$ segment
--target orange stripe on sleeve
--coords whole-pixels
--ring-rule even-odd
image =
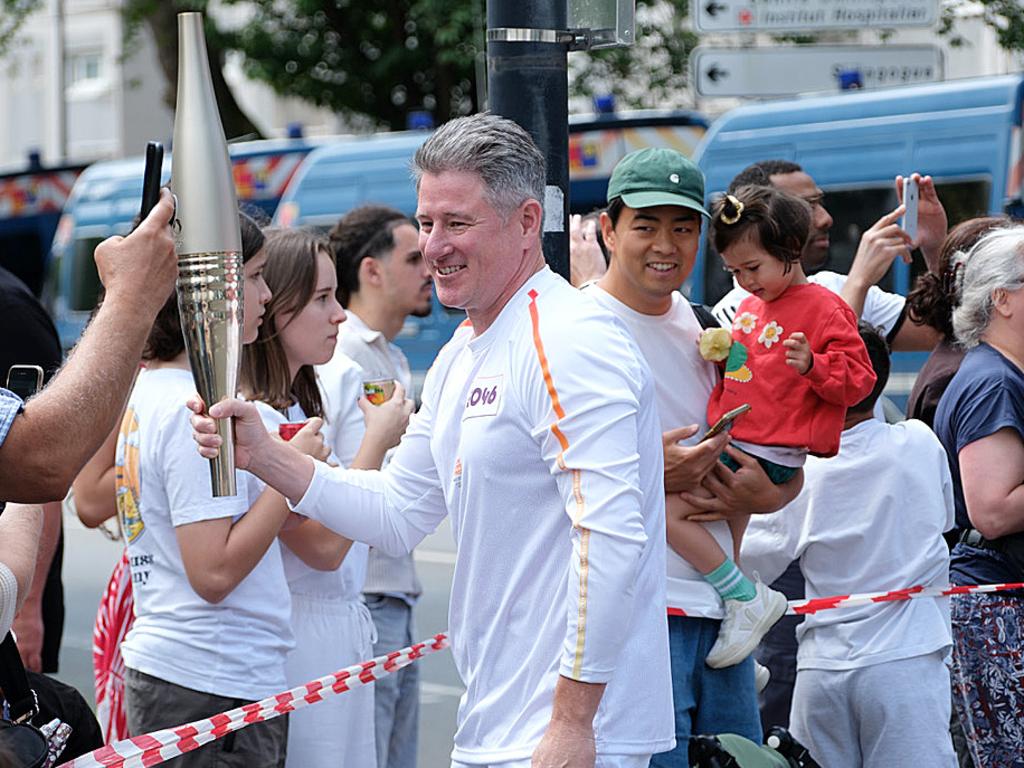
[[[589,549],[590,531],[580,525],[585,513],[585,504],[581,486],[581,474],[579,469],[572,469],[574,498],[576,506],[576,513],[572,521],[574,527],[580,529],[580,576],[576,647],[574,652],[573,675],[577,679],[581,676],[585,641],[589,566]],[[561,404],[555,387],[539,330],[539,311],[536,304],[537,293],[535,289],[528,292],[530,299],[529,311],[531,319],[533,340],[543,378],[557,418],[550,427],[561,448],[557,460],[559,468],[564,471],[570,471],[565,463],[564,456],[569,447],[568,440],[558,425],[558,421],[565,417],[565,412]]]

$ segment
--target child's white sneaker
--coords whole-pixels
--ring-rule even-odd
[[[755,689],[757,693],[761,693],[767,686],[771,677],[770,670],[766,667],[755,660],[754,665]]]
[[[757,580],[755,599],[748,601],[729,599],[725,600],[726,615],[722,622],[716,642],[706,657],[706,664],[713,668],[722,668],[734,665],[742,661],[755,649],[769,629],[782,617],[787,607],[787,599],[783,593],[772,589]]]

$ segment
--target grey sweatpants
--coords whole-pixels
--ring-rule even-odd
[[[798,671],[790,720],[790,730],[793,736],[808,749],[818,763],[829,768],[889,768],[918,765],[930,768],[957,768],[957,762],[949,735],[949,723],[951,706],[950,679],[943,651],[931,654],[849,670],[802,669]]]

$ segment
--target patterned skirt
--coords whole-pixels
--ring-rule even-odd
[[[954,644],[952,673],[953,695],[955,708],[975,764],[987,768],[1024,768],[1024,598],[992,594],[957,595],[951,606]]]

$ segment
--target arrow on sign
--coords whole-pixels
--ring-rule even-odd
[[[726,11],[727,7],[712,0],[704,7],[707,14],[713,18],[720,12]]]
[[[706,73],[706,77],[713,83],[717,83],[719,80],[727,78],[729,75],[728,71],[719,68],[716,64],[712,64]]]

